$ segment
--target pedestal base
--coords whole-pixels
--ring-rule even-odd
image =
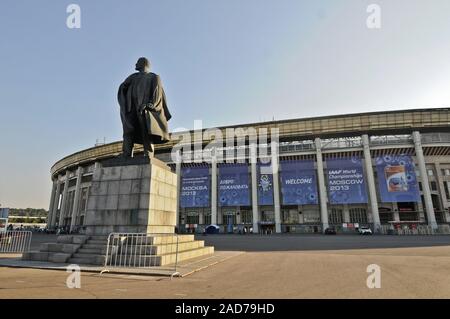
[[[120,158],[107,160],[101,163],[101,168],[96,170],[93,176],[92,185],[89,191],[87,209],[84,224],[87,235],[107,235],[112,232],[133,233],[173,233],[176,224],[177,186],[176,174],[172,172],[166,164],[155,158],[150,159],[142,157],[138,158],[124,159]]]

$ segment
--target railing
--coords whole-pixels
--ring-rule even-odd
[[[389,135],[387,136],[375,136],[371,137],[370,141],[370,145],[374,146],[379,145],[401,144],[412,144],[413,142],[411,135]]]
[[[414,229],[408,228],[392,229],[392,227],[387,225],[382,225],[381,232],[382,234],[395,235],[437,235],[450,234],[450,229],[449,225],[438,225],[438,229],[434,229],[429,225],[419,225]]]
[[[113,268],[121,268],[125,269],[134,268],[153,270],[156,273],[160,272],[165,273],[169,272],[172,277],[179,274],[177,270],[179,249],[179,238],[177,234],[159,234],[137,233],[111,233],[108,237],[107,247],[103,272],[108,271]]]
[[[362,145],[362,141],[360,137],[353,137],[349,138],[340,138],[326,139],[322,140],[322,149],[331,149],[348,148],[352,148],[361,147]]]
[[[421,140],[423,144],[438,143],[449,143],[450,141],[450,133],[425,133],[421,134]]]
[[[26,252],[30,250],[31,241],[32,237],[32,231],[7,231],[5,232],[0,232],[0,253],[22,253]]]

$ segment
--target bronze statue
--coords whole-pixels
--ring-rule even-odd
[[[140,57],[137,62],[135,68],[138,72],[131,74],[120,86],[118,92],[118,100],[120,107],[120,111],[123,128],[123,157],[131,157],[133,149],[134,143],[144,145],[144,156],[150,156],[149,152],[153,152],[152,144],[162,144],[169,141],[168,122],[171,116],[166,103],[166,99],[159,75],[150,72],[150,62],[144,57]]]

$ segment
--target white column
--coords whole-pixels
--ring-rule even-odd
[[[344,223],[349,223],[351,222],[350,217],[350,213],[349,209],[348,204],[344,204],[343,207],[343,219]]]
[[[66,173],[64,185],[63,195],[62,197],[60,213],[59,217],[59,221],[58,225],[60,228],[63,224],[63,220],[65,215],[66,215],[67,200],[68,189],[69,183],[69,170],[67,170]]]
[[[217,159],[216,154],[214,148],[211,160],[211,224],[217,224]]]
[[[416,156],[420,173],[422,184],[422,189],[424,197],[426,212],[429,224],[433,229],[437,229],[437,225],[435,217],[430,188],[429,183],[422,146],[420,133],[418,131],[414,131],[412,134],[415,148]]]
[[[449,223],[450,221],[450,215],[449,208],[448,208],[446,209],[445,210],[446,222]],[[449,194],[450,192],[450,182],[446,182],[445,184],[444,182],[444,187],[447,187]],[[446,198],[446,195],[445,196]],[[446,200],[447,202],[447,199]]]
[[[179,149],[176,154],[176,166],[177,186],[177,192],[176,197],[177,195],[176,214],[176,225],[177,229],[180,229],[180,201],[181,181],[181,154]]]
[[[80,199],[81,189],[81,184],[83,172],[83,169],[80,165],[77,170],[77,177],[75,191],[74,198],[74,202],[71,214],[70,232],[72,232],[74,229],[76,222],[76,218],[78,214],[79,203]]]
[[[394,221],[400,221],[400,216],[398,208],[398,204],[395,202],[396,203],[392,203],[393,209],[393,215]]]
[[[375,232],[378,232],[381,228],[381,224],[379,215],[378,202],[376,191],[375,181],[372,164],[372,159],[370,151],[369,142],[369,138],[367,134],[361,136],[362,138],[363,148],[365,168],[367,183],[369,193],[369,197],[371,212],[373,220],[374,228]]]
[[[49,210],[47,218],[47,228],[50,228],[51,226],[52,217],[53,213],[54,200],[57,186],[57,180],[56,180],[52,182],[51,196],[49,206]]]
[[[327,198],[327,194],[325,184],[325,179],[323,167],[323,161],[321,149],[321,141],[320,137],[315,139],[316,151],[317,168],[318,176],[319,195],[320,203],[320,209],[322,225],[322,233],[329,227],[328,219]]]
[[[438,187],[439,193],[441,200],[444,220],[447,221],[448,204],[447,197],[445,191],[446,186],[443,179],[441,175],[441,168],[440,163],[434,162],[436,175],[436,180]]]
[[[279,174],[279,166],[278,147],[278,143],[272,140],[271,145],[271,157],[273,177],[274,195],[274,205],[275,225],[275,229],[276,233],[281,233],[281,212],[280,197]]]
[[[258,190],[257,169],[257,145],[253,143],[253,144],[250,145],[250,150],[251,172],[252,194],[252,210],[253,216],[252,220],[253,224],[253,233],[258,233],[258,219],[259,215],[258,204],[258,195],[257,188]]]
[[[57,226],[56,225],[56,219],[58,211],[58,206],[59,204],[61,183],[60,181],[60,177],[58,174],[56,181],[56,185],[57,183],[55,194],[53,206],[52,218],[51,223],[51,227]]]

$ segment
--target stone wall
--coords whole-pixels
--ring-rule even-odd
[[[86,234],[91,235],[106,235],[112,232],[124,232],[173,233],[176,222],[176,209],[177,201],[176,197],[177,183],[176,173],[175,175],[165,163],[153,158],[149,164],[125,165],[119,162],[119,166],[110,162],[95,171],[90,189],[85,220]]]

